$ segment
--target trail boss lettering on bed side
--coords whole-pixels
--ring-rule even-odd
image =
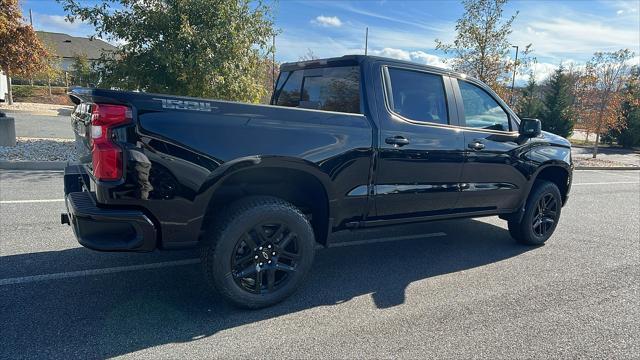
[[[216,107],[212,107],[210,103],[206,102],[193,101],[172,99],[158,98],[153,98],[153,100],[161,101],[163,109],[171,109],[190,110],[207,112],[211,112]]]

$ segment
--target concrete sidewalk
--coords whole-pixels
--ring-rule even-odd
[[[18,103],[11,106],[6,105],[0,106],[0,111],[4,112],[10,117],[15,118],[16,136],[21,137],[52,138],[70,139],[74,139],[74,135],[70,123],[70,115],[73,109],[71,106],[44,104]]]
[[[604,147],[599,147],[597,157],[597,159],[603,160],[609,162],[616,162],[624,165],[625,166],[629,166],[640,167],[640,154],[631,149],[614,148]],[[593,148],[591,147],[572,145],[572,156],[574,160],[579,159],[591,159]]]

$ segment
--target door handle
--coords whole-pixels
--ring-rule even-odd
[[[485,144],[484,144],[481,142],[476,140],[468,144],[468,147],[474,150],[481,150],[485,148]]]
[[[400,147],[409,144],[410,142],[408,139],[402,136],[392,136],[394,137],[389,137],[384,140],[388,144],[394,145],[396,147]]]

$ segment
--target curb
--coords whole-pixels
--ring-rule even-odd
[[[12,161],[0,160],[0,169],[5,170],[64,170],[67,164],[67,161]]]
[[[629,149],[630,148],[614,147],[607,147],[609,146],[601,147],[600,145],[599,149],[605,149],[623,152],[627,152],[631,153],[636,154],[640,153],[640,150],[637,150],[633,148]],[[571,144],[571,147],[574,148],[588,149],[590,150],[594,149],[592,145],[581,145]]]
[[[640,170],[640,167],[636,166],[622,167],[591,167],[578,166],[574,167],[574,170]]]

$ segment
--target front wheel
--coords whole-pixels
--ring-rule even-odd
[[[224,216],[217,221],[213,229],[205,237],[201,252],[202,262],[207,281],[211,285],[230,302],[241,307],[250,308],[261,308],[280,302],[293,293],[302,283],[312,265],[315,249],[315,240],[312,228],[305,216],[295,206],[281,199],[270,197],[251,197],[239,201],[231,205]]]
[[[561,195],[559,189],[554,183],[538,179],[535,183],[527,201],[524,214],[520,222],[516,222],[511,219],[508,223],[508,227],[512,237],[518,242],[529,245],[541,245],[545,243],[553,233],[558,223],[560,217],[562,204]]]

